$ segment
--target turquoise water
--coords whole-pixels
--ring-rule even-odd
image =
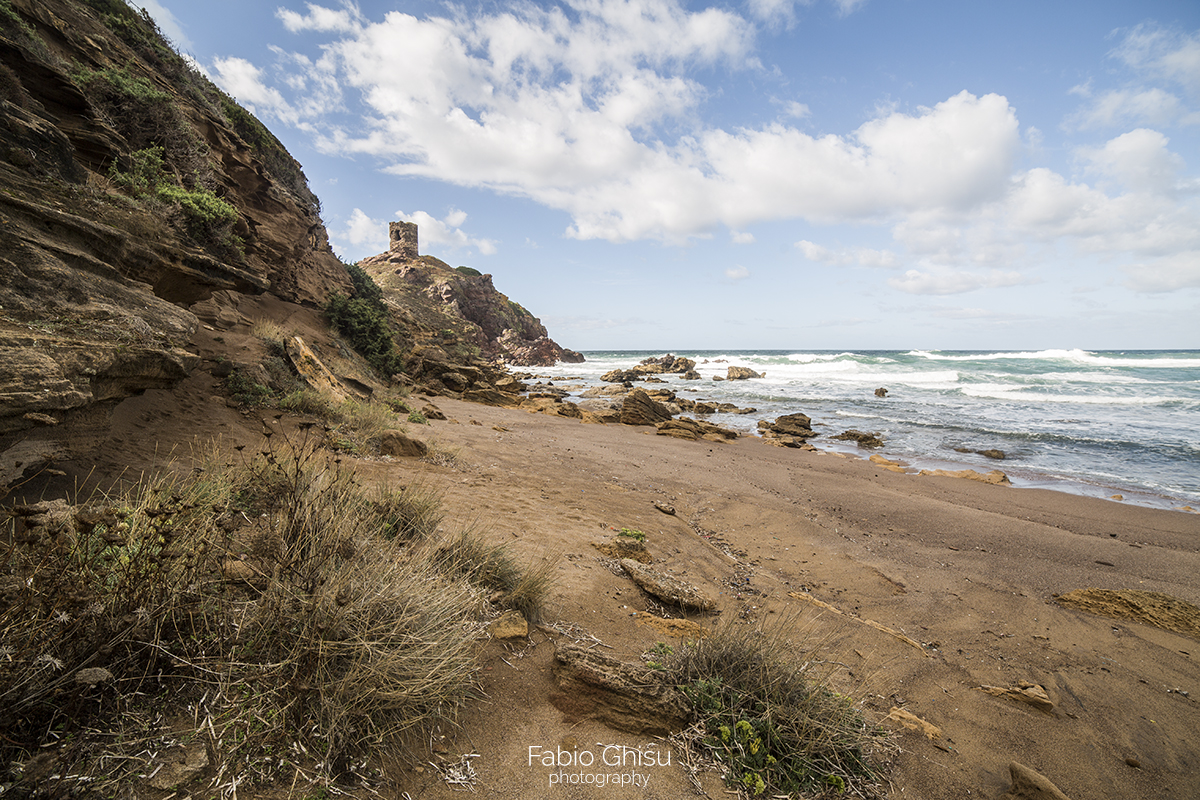
[[[1044,486],[1100,496],[1124,494],[1127,501],[1169,507],[1200,506],[1200,351],[1108,351],[1052,350],[1029,352],[895,351],[677,351],[697,362],[702,381],[683,381],[677,376],[662,376],[680,396],[758,408],[756,415],[713,415],[712,421],[753,434],[756,421],[799,411],[812,417],[815,430],[830,436],[851,428],[881,433],[887,445],[879,452],[921,466],[1004,470],[1017,485]],[[585,364],[563,364],[537,373],[560,381],[573,376],[582,387],[600,384],[599,376],[614,368],[627,368],[661,352],[585,352]],[[758,380],[713,382],[731,365],[747,366],[766,375]],[[1004,462],[956,452],[956,448],[1005,450]],[[812,443],[826,449],[853,450],[821,438]],[[886,399],[873,395],[880,386],[889,389]]]

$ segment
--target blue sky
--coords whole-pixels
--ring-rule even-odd
[[[669,0],[570,0],[566,2],[261,2],[156,0],[146,6],[183,52],[266,123],[304,165],[338,254],[350,261],[385,250],[389,219],[418,221],[422,252],[493,274],[496,287],[540,317],[558,342],[573,349],[1112,349],[1200,348],[1200,5],[1195,2],[835,0],[753,0],[715,4]]]

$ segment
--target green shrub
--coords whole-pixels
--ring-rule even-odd
[[[472,277],[481,277],[482,273],[477,269],[466,266],[460,266],[455,268],[458,273]]]
[[[153,146],[131,153],[129,159],[129,172],[123,172],[115,161],[110,165],[109,178],[115,183],[125,188],[133,197],[141,197],[155,193],[164,180],[164,149],[159,146]]]
[[[181,187],[165,169],[165,151],[163,147],[155,145],[130,153],[128,171],[122,171],[115,161],[110,167],[109,177],[113,182],[124,188],[134,197],[142,199],[152,198],[156,201],[178,209],[183,219],[183,225],[191,239],[201,245],[212,246],[239,261],[243,258],[240,239],[232,234],[232,229],[239,216],[237,209],[231,204],[215,195],[212,191],[202,186],[192,190]]]
[[[351,298],[339,293],[332,294],[327,302],[325,311],[335,331],[344,336],[354,349],[362,355],[381,374],[389,377],[404,370],[403,360],[396,348],[389,312],[383,301],[382,291],[369,275],[356,265],[346,265],[347,272],[355,288],[356,296]]]
[[[232,398],[239,406],[251,408],[269,405],[275,400],[275,394],[271,388],[256,382],[241,368],[235,368],[225,380],[225,386]]]
[[[193,227],[200,231],[210,231],[233,222],[238,218],[237,209],[205,188],[190,191],[169,183],[162,183],[157,189],[156,196],[164,201],[178,205],[183,211],[188,220],[189,227]]]
[[[631,538],[639,542],[644,542],[646,538],[644,532],[636,529],[631,529],[623,526],[618,533],[618,536],[622,537]]]
[[[146,78],[131,74],[128,65],[120,68],[110,67],[97,71],[81,67],[74,75],[75,80],[83,86],[91,88],[109,96],[114,95],[125,101],[144,105],[170,103],[173,99],[170,94],[156,88],[152,82]]]

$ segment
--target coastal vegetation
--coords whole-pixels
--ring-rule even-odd
[[[880,768],[873,758],[886,747],[887,733],[867,722],[856,699],[833,688],[828,675],[820,673],[811,657],[817,648],[806,643],[790,624],[779,624],[766,629],[737,622],[723,624],[706,636],[676,648],[656,647],[649,665],[666,673],[690,702],[694,723],[683,735],[716,760],[723,769],[727,785],[748,797],[839,796],[869,798],[882,797]]]
[[[107,796],[130,791],[167,762],[148,752],[178,748],[212,755],[213,789],[249,791],[280,779],[318,785],[378,778],[378,750],[433,722],[453,718],[459,704],[476,693],[476,659],[491,595],[535,619],[550,583],[548,568],[526,569],[502,546],[486,545],[474,530],[438,542],[442,511],[438,497],[418,487],[364,488],[352,470],[306,435],[281,440],[250,456],[229,459],[215,448],[196,471],[145,477],[126,492],[100,493],[72,506],[60,500],[14,507],[6,535],[4,601],[0,614],[0,702],[6,721],[0,759],[16,765],[17,785],[65,795],[81,791]],[[48,741],[57,742],[52,768],[33,756]],[[157,711],[165,707],[180,711],[190,712],[168,723]]]

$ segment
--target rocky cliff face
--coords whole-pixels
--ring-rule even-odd
[[[437,346],[459,360],[475,356],[521,366],[548,366],[560,361],[575,363],[585,360],[579,353],[561,347],[550,338],[546,329],[535,316],[494,288],[492,276],[465,267],[455,268],[431,256],[415,256],[402,249],[393,249],[387,253],[364,259],[358,263],[379,285],[396,314],[413,335],[417,354]]]
[[[71,438],[45,429],[147,389],[174,385],[200,362],[190,340],[201,323],[191,309],[217,293],[273,294],[296,304],[321,305],[332,290],[350,291],[345,270],[330,249],[314,196],[308,190],[301,169],[264,127],[199,74],[166,45],[151,21],[119,0],[5,0],[0,5],[0,454],[0,479],[72,450]]]
[[[224,409],[223,384],[233,369],[269,381],[264,343],[252,332],[256,323],[277,323],[299,331],[342,371],[338,377],[368,395],[378,378],[330,330],[321,312],[332,293],[354,294],[348,271],[331,250],[315,198],[300,167],[261,123],[203,77],[170,47],[149,17],[120,0],[0,0],[0,489],[51,465],[70,461],[84,474],[93,455],[129,446],[113,432],[114,419],[154,444],[168,415],[151,410],[155,391],[187,392],[192,435],[212,435],[193,420],[200,407]],[[539,321],[492,287],[490,276],[464,274],[427,255],[401,265],[382,257],[373,273],[387,289],[408,383],[446,386],[439,375],[475,376],[484,358],[533,365],[577,357],[551,341]],[[492,385],[500,372],[491,369],[463,386]],[[134,405],[146,420],[129,420]]]

